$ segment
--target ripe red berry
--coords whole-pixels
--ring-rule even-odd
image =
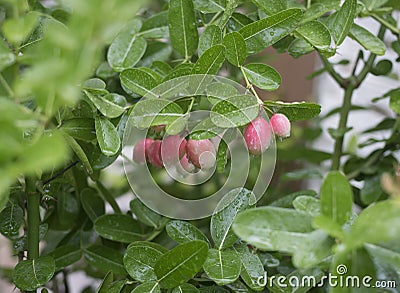
[[[273,115],[270,120],[271,126],[275,134],[279,137],[285,138],[290,136],[291,126],[289,119],[283,114],[278,113]]]
[[[141,140],[135,145],[133,152],[133,160],[138,163],[143,164],[145,164],[148,157],[149,148],[152,143],[153,143],[153,139],[149,138],[145,138]]]
[[[255,155],[259,155],[265,151],[269,147],[271,140],[271,128],[269,124],[266,120],[261,117],[258,117],[251,122],[251,123],[247,125],[244,131],[244,139],[246,143],[248,149],[250,153]]]
[[[215,148],[211,141],[207,139],[202,140],[188,140],[186,147],[186,151],[189,161],[198,168],[207,169],[211,169],[215,164],[216,157],[216,153]]]
[[[163,165],[162,166],[161,151],[161,144],[162,144],[161,140],[154,140],[152,144],[149,146],[148,155],[148,161],[155,167],[161,168]]]
[[[186,140],[178,135],[172,135],[164,138],[162,142],[161,149],[161,155],[162,161],[164,165],[170,165],[176,163],[182,158],[185,153],[186,144]]]
[[[190,173],[194,172],[196,167],[190,162],[189,161],[187,156],[186,154],[180,159],[180,163],[183,169],[186,171]]]

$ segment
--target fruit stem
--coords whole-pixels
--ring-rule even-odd
[[[35,180],[27,177],[26,180],[26,185],[25,189],[27,200],[27,217],[28,227],[27,231],[28,235],[27,234],[28,244],[28,259],[34,259],[39,257],[39,236],[40,214],[40,193],[36,191]]]
[[[259,105],[263,105],[263,101],[261,99],[258,95],[254,88],[254,87],[249,81],[242,66],[240,68],[246,83],[246,88],[251,90],[251,91],[253,94],[258,100]]]

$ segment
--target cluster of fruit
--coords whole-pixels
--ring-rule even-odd
[[[133,152],[133,160],[140,164],[144,164],[148,162],[155,167],[160,168],[164,166],[168,167],[179,162],[183,169],[189,172],[193,172],[197,168],[205,170],[213,168],[216,158],[216,149],[212,141],[208,139],[198,140],[187,140],[179,135],[171,135],[166,137],[162,140],[149,138],[145,138],[139,141],[135,146]],[[269,124],[263,117],[258,117],[246,126],[244,130],[244,139],[249,152],[254,155],[260,155],[270,146],[272,133],[279,137],[285,138],[290,136],[290,122],[286,116],[282,114],[273,114]]]

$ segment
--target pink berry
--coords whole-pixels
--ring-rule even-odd
[[[181,165],[184,170],[190,173],[194,172],[196,167],[190,162],[189,161],[187,156],[186,154],[181,158],[180,163]]]
[[[186,152],[189,160],[192,164],[198,168],[207,169],[211,169],[215,165],[216,153],[215,148],[211,141],[207,139],[202,140],[188,140],[186,147]]]
[[[141,140],[135,145],[133,152],[133,160],[138,163],[143,164],[145,164],[148,157],[149,148],[152,143],[153,143],[153,139],[149,138],[145,138]]]
[[[244,139],[246,143],[248,149],[251,154],[255,155],[259,155],[265,151],[269,147],[271,140],[271,128],[267,121],[261,117],[257,117],[259,118],[254,119],[251,123],[247,125],[244,131]]]
[[[161,168],[162,167],[161,150],[161,144],[162,144],[161,140],[154,140],[152,144],[150,145],[148,153],[148,159],[151,164],[155,167]]]
[[[164,138],[162,142],[161,148],[161,152],[162,162],[166,165],[170,165],[174,163],[176,163],[182,158],[185,153],[186,143],[187,143],[185,139],[180,137],[179,135],[172,135]]]
[[[271,126],[273,130],[274,133],[279,137],[286,138],[290,136],[291,126],[289,119],[283,114],[278,113],[273,115],[270,120]]]

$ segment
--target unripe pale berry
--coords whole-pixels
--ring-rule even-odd
[[[278,113],[273,115],[270,120],[271,126],[273,130],[274,133],[279,137],[285,138],[290,136],[291,126],[289,119],[283,114]]]
[[[162,161],[164,165],[170,165],[176,163],[182,158],[185,153],[186,144],[186,140],[178,135],[172,135],[164,138],[162,142],[161,149],[161,155]]]
[[[150,145],[153,143],[153,139],[149,138],[145,138],[141,140],[135,145],[133,152],[133,160],[138,163],[143,164],[145,164],[148,157],[149,149]]]
[[[152,144],[149,146],[148,155],[148,161],[155,167],[161,168],[163,165],[162,166],[161,151],[161,144],[162,144],[161,140],[154,140]]]
[[[196,167],[190,162],[189,161],[189,160],[186,154],[180,159],[180,161],[181,167],[186,171],[190,173],[194,172]]]
[[[271,140],[271,128],[269,124],[266,120],[261,117],[258,117],[251,122],[251,123],[247,125],[244,131],[244,139],[246,143],[248,149],[251,154],[255,155],[259,155],[265,151],[269,147]]]
[[[202,140],[188,140],[186,147],[186,151],[189,161],[194,165],[199,168],[206,169],[211,169],[215,165],[216,153],[215,148],[211,141],[207,139]]]

